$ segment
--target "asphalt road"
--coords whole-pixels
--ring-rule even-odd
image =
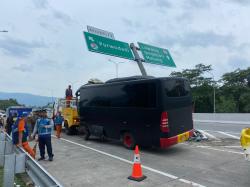
[[[219,123],[214,122],[212,123],[207,123],[195,122],[194,127],[196,129],[206,130],[217,131],[229,132],[236,133],[240,134],[241,130],[246,127],[249,127],[250,125],[243,124],[239,124]]]
[[[143,171],[147,179],[139,183],[126,179],[131,173],[133,157],[133,151],[125,149],[119,142],[111,141],[102,142],[96,138],[86,141],[80,136],[68,136],[63,133],[63,138],[59,139],[53,138],[53,143],[55,158],[54,162],[42,161],[41,164],[65,186],[158,186],[243,186],[250,187],[250,182],[249,178],[250,172],[250,163],[244,160],[243,153],[239,145],[239,140],[226,135],[218,140],[214,139],[198,142],[188,142],[176,145],[171,148],[163,150],[157,149],[141,149],[141,160],[143,167]],[[239,132],[243,126],[231,124],[223,124],[195,123],[195,128],[199,128],[206,130],[228,132]]]

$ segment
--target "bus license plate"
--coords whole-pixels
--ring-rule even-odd
[[[178,143],[184,142],[184,141],[188,140],[189,136],[189,132],[188,132],[178,135]]]

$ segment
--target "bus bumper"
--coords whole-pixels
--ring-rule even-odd
[[[193,136],[193,130],[192,130],[185,132],[181,134],[177,135],[173,137],[167,138],[160,138],[160,147],[163,148],[167,148],[175,144],[181,143],[187,140],[191,137]]]

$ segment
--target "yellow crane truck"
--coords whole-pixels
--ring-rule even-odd
[[[61,112],[62,115],[64,119],[63,126],[65,130],[65,133],[69,135],[77,134],[79,126],[80,126],[80,122],[77,110],[77,98],[72,98],[71,100],[63,99],[58,99],[54,104],[54,114],[55,116],[57,112]]]

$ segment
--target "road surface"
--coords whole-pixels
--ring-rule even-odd
[[[186,142],[165,150],[155,149],[141,149],[141,160],[143,167],[143,171],[147,179],[139,183],[126,179],[131,173],[133,157],[133,151],[125,149],[119,142],[111,141],[102,142],[96,138],[86,141],[80,136],[68,136],[64,134],[61,139],[53,138],[53,146],[56,159],[52,162],[45,161],[39,162],[65,186],[228,186],[250,186],[250,182],[249,178],[250,172],[250,163],[245,161],[237,138],[241,129],[246,125],[203,123],[195,123],[195,128],[201,129],[216,138],[211,138],[207,141],[195,142]]]

